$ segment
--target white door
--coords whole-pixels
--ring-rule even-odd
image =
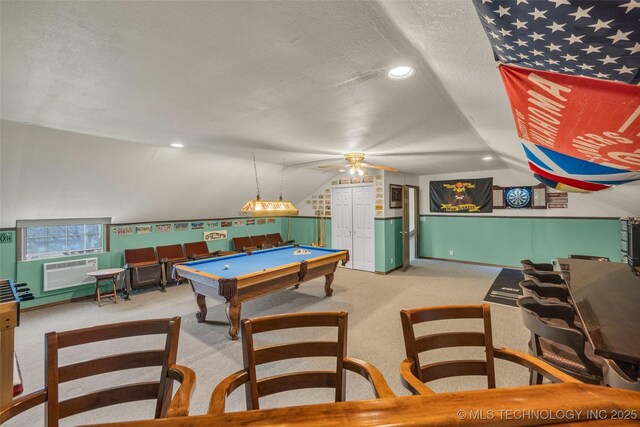
[[[331,203],[332,209],[332,222],[331,226],[332,230],[332,247],[338,249],[344,249],[348,250],[351,258],[353,257],[352,230],[352,188],[337,188],[332,190],[332,199]],[[351,261],[344,266],[348,268],[353,268],[353,262]]]
[[[353,268],[366,271],[375,271],[374,223],[374,188],[371,186],[353,188]]]

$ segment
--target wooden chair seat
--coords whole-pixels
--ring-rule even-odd
[[[346,356],[347,312],[339,313],[302,313],[278,315],[252,319],[244,319],[242,323],[242,333],[244,369],[231,375],[218,384],[212,393],[208,414],[221,414],[225,412],[225,398],[241,385],[245,385],[247,410],[259,409],[259,398],[265,396],[285,391],[309,388],[335,388],[335,401],[344,401],[346,396],[346,377],[345,370],[350,370],[366,378],[372,386],[376,397],[395,397],[381,373],[372,364]],[[280,344],[255,349],[253,337],[255,334],[285,329],[307,327],[338,327],[338,341],[314,341]],[[272,362],[304,357],[330,357],[336,358],[336,369],[329,371],[310,371],[287,373],[259,379],[256,373],[257,366]]]
[[[487,388],[496,387],[494,359],[500,359],[515,363],[539,373],[554,382],[576,382],[575,379],[550,365],[527,354],[508,348],[493,347],[490,310],[489,305],[467,305],[428,307],[401,311],[401,317],[407,358],[402,362],[400,370],[404,386],[414,394],[431,395],[435,393],[423,383],[456,376],[477,375],[487,377]],[[414,324],[446,319],[482,319],[483,332],[467,331],[434,333],[415,337]],[[433,350],[453,347],[483,347],[485,351],[485,360],[476,359],[452,360],[421,364],[420,354]]]

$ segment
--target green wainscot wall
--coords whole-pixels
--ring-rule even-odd
[[[1,230],[0,235],[3,237],[0,241],[0,278],[10,278],[15,279],[16,275],[16,240],[17,238],[15,230]]]
[[[162,223],[171,225],[171,231],[165,232],[158,232],[155,227],[159,224],[145,223],[112,226],[109,233],[110,243],[110,251],[97,254],[87,254],[78,256],[16,262],[16,230],[5,231],[1,233],[12,233],[11,243],[0,243],[0,278],[13,278],[15,282],[26,282],[35,298],[31,301],[25,301],[20,306],[24,308],[69,300],[94,294],[95,288],[93,284],[86,284],[55,291],[43,292],[43,264],[46,263],[92,257],[98,257],[98,269],[121,267],[124,263],[123,257],[124,249],[164,245],[203,240],[204,232],[226,229],[228,233],[228,239],[216,241],[208,241],[210,251],[221,250],[228,250],[232,248],[231,239],[234,237],[282,232],[283,222],[287,219],[277,218],[271,223],[266,220],[265,224],[258,224],[258,219],[254,218],[256,224],[225,227],[208,227],[207,223],[216,222],[242,220],[246,222],[247,218],[236,218],[230,219],[204,221],[205,227],[201,229],[192,229],[191,220],[184,231],[174,231],[173,222]],[[139,234],[135,233],[138,226],[151,226],[151,232]],[[117,234],[116,230],[123,227],[132,227],[132,234]],[[103,285],[103,291],[108,290],[108,282]]]
[[[519,267],[521,259],[530,259],[535,262],[548,262],[558,257],[565,257],[571,254],[594,255],[609,257],[613,261],[621,262],[620,243],[620,222],[616,219],[544,218],[500,217],[477,217],[471,216],[420,216],[421,241],[420,246],[420,256]]]
[[[285,240],[295,240],[296,244],[309,245],[312,243],[318,243],[319,235],[320,221],[324,221],[325,232],[324,243],[326,247],[331,247],[331,219],[329,218],[320,219],[315,217],[291,217],[282,219],[282,229],[281,234]]]

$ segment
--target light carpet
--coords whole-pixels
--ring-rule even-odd
[[[301,284],[300,289],[289,289],[243,304],[241,318],[293,312],[332,311],[345,311],[349,312],[348,341],[348,355],[373,363],[382,371],[392,389],[399,395],[409,395],[400,382],[399,365],[405,357],[399,310],[427,306],[458,304],[480,304],[492,283],[500,272],[501,268],[428,260],[416,260],[407,272],[396,271],[386,276],[341,268],[336,271],[333,297],[324,297],[323,278]],[[21,313],[21,324],[16,330],[16,349],[20,361],[26,393],[40,389],[44,383],[44,334],[49,331],[61,331],[108,323],[140,319],[181,316],[182,324],[177,362],[193,369],[197,376],[197,384],[191,403],[191,415],[206,414],[211,391],[223,378],[242,368],[242,347],[240,341],[231,341],[227,334],[228,328],[224,304],[208,299],[208,323],[198,324],[195,318],[196,305],[190,285],[168,287],[166,293],[151,291],[133,296],[131,300],[114,304],[111,300],[99,308],[95,302],[87,300]],[[491,305],[494,345],[526,351],[529,333],[523,326],[518,309],[497,305]],[[108,407],[61,420],[61,425],[76,425],[86,423],[148,418],[153,417],[153,402],[134,402],[116,407]],[[262,408],[327,402],[332,400],[332,391],[313,389],[277,394],[260,400]],[[62,393],[69,395],[105,387],[109,381],[126,378],[133,383],[143,378],[152,379],[158,373],[135,369],[76,382],[62,388]],[[528,381],[528,370],[502,361],[496,361],[498,387],[526,385]],[[296,338],[319,339],[335,337],[335,329],[313,328],[312,337],[304,330],[283,331],[258,339],[257,346]],[[485,388],[487,380],[477,377],[462,377],[435,381],[429,384],[437,392]],[[274,363],[260,369],[259,375],[272,375],[293,366],[297,369],[327,369],[331,367],[330,359]],[[350,372],[347,379],[347,399],[352,400],[373,398],[369,383]],[[13,419],[7,426],[43,425],[44,412],[40,407]],[[228,399],[227,411],[244,410],[244,392],[241,387]],[[453,358],[478,354],[474,348],[436,353],[437,358]],[[469,325],[469,321],[436,321],[438,331],[452,330]],[[131,341],[120,340],[109,344],[108,350],[115,353],[120,349],[130,352]],[[64,355],[64,361],[80,360],[92,354],[90,349]],[[137,339],[135,347],[150,341]]]

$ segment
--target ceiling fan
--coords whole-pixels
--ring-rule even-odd
[[[346,164],[335,164],[319,166],[319,168],[328,169],[328,171],[343,169],[348,169],[351,175],[364,175],[363,168],[384,170],[392,172],[397,172],[396,168],[378,165],[374,165],[363,162],[365,155],[364,153],[347,153],[343,155],[348,163]]]

